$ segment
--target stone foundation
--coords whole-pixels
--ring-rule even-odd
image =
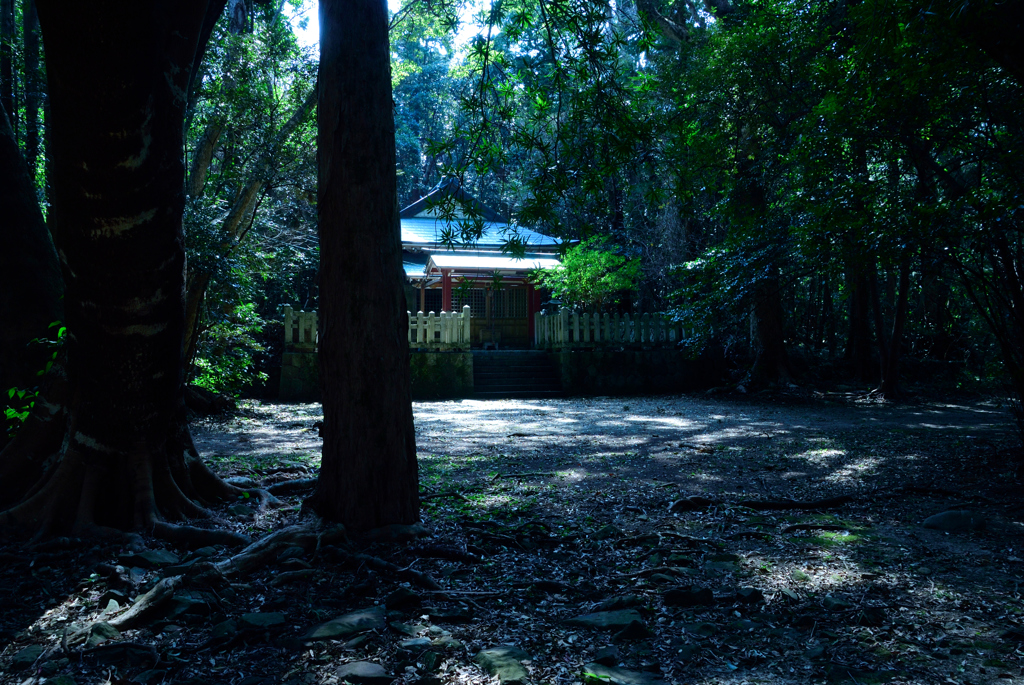
[[[471,352],[439,351],[410,351],[410,364],[413,400],[430,400],[463,398],[473,395],[473,367]],[[290,351],[284,353],[282,359],[279,399],[286,402],[321,402],[318,359],[316,351]]]
[[[710,359],[689,359],[677,350],[667,349],[635,350],[594,348],[549,352],[550,357],[559,373],[563,391],[568,395],[606,395],[686,392],[704,389],[715,385],[721,372]]]

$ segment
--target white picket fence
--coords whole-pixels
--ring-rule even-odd
[[[565,307],[554,313],[539,312],[535,314],[534,343],[537,349],[556,349],[581,347],[630,346],[646,348],[651,347],[674,346],[684,338],[685,332],[680,324],[671,321],[663,314],[646,314],[639,315],[579,312]]]
[[[408,312],[408,338],[410,347],[462,347],[469,348],[471,337],[471,309],[469,305],[465,305],[460,313],[442,311],[438,313],[433,312],[425,313],[421,311],[416,313]]]
[[[283,308],[285,335],[285,343],[291,345],[311,346],[315,347],[318,341],[317,318],[317,311],[311,311],[293,310],[289,305]]]
[[[465,305],[460,313],[450,312],[408,313],[408,340],[411,348],[448,348],[463,347],[468,349],[470,344],[470,305]],[[285,340],[286,345],[315,348],[318,342],[317,312],[296,310],[286,305],[283,309],[284,318]]]

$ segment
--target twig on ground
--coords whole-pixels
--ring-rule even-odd
[[[515,473],[505,474],[497,473],[492,476],[491,481],[503,478],[515,478],[538,477],[542,476],[551,477],[558,475],[557,472],[552,472],[537,472]]]
[[[784,510],[791,509],[808,510],[834,508],[853,502],[855,498],[849,494],[835,497],[812,501],[801,501],[784,499],[764,501],[754,500],[744,500],[737,502],[737,505],[757,510]]]
[[[471,500],[461,493],[456,491],[448,491],[444,492],[425,494],[421,494],[419,498],[421,502],[436,499],[447,498],[449,497],[459,499],[466,502],[471,502]]]

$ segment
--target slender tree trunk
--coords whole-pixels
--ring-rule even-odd
[[[187,181],[186,193],[188,197],[193,198],[201,197],[204,191],[207,177],[217,144],[226,126],[226,121],[222,118],[216,118],[208,125],[193,154]]]
[[[872,349],[870,314],[871,304],[869,279],[863,265],[854,260],[848,260],[846,274],[848,298],[848,307],[849,327],[844,357],[852,363],[856,377],[861,381],[869,382],[876,377],[872,363]]]
[[[312,111],[317,99],[317,94],[315,90],[310,93],[282,126],[270,147],[261,154],[251,179],[239,191],[236,199],[220,227],[222,234],[222,253],[225,257],[234,251],[251,225],[262,192],[274,174],[273,166],[282,147]],[[185,313],[184,359],[187,366],[192,364],[196,354],[199,337],[201,306],[212,279],[212,273],[199,269],[190,269],[188,274]],[[192,198],[201,195],[205,186],[206,175],[217,141],[224,129],[224,121],[211,123],[195,151],[186,189]]]
[[[395,134],[390,74],[387,7],[384,0],[320,0],[321,49],[318,122],[319,176],[319,226],[321,253],[320,322],[320,361],[324,416],[323,459],[317,489],[306,503],[322,516],[358,531],[395,523],[410,523],[419,519],[418,484],[402,274],[395,166]]]
[[[0,0],[0,106],[7,112],[13,130],[17,130],[17,112],[15,108],[14,57],[15,20],[14,7],[14,0]]]
[[[911,261],[909,248],[901,260],[895,297],[896,301],[892,329],[887,344],[888,348],[884,356],[885,362],[881,372],[881,382],[879,388],[882,395],[890,398],[898,396],[900,392],[899,384],[900,364],[904,328],[908,309],[909,297]]]
[[[34,0],[23,0],[23,35],[25,75],[25,155],[31,178],[35,180],[39,150],[39,113],[40,91],[38,18]]]

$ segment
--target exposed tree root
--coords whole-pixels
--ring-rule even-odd
[[[138,546],[138,538],[128,535],[133,531],[149,533],[179,547],[192,548],[214,544],[237,546],[249,544],[251,539],[234,532],[196,527],[186,522],[202,519],[221,523],[209,508],[216,502],[248,496],[259,499],[261,510],[280,501],[263,489],[241,489],[225,482],[201,460],[190,437],[182,406],[167,423],[166,440],[154,442],[138,438],[132,443],[84,434],[78,425],[75,412],[58,403],[25,426],[16,439],[0,455],[0,527],[41,540],[70,533],[79,538],[118,537]]]
[[[429,590],[441,590],[441,586],[428,575],[409,568],[401,568],[392,563],[371,555],[360,553],[345,554],[349,563],[356,565],[364,565],[376,571],[394,574],[419,586]]]
[[[251,538],[242,534],[220,529],[207,529],[190,526],[179,525],[158,521],[153,524],[151,531],[154,537],[168,541],[180,548],[195,549],[212,545],[224,545],[230,547],[237,547],[253,543]]]
[[[454,491],[448,491],[446,492],[420,494],[420,501],[422,502],[434,499],[449,498],[449,497],[459,499],[466,502],[472,501],[462,493]]]
[[[280,482],[269,486],[264,490],[272,496],[286,496],[298,494],[303,494],[311,491],[316,488],[317,478],[306,478]]]
[[[128,630],[147,623],[162,610],[162,604],[167,600],[173,597],[174,593],[182,584],[183,580],[182,576],[172,576],[161,580],[151,589],[135,601],[127,611],[112,619],[108,623],[119,630]]]
[[[302,547],[305,551],[310,551],[316,547],[319,536],[311,526],[305,525],[294,525],[282,529],[251,544],[236,555],[216,564],[217,569],[226,575],[244,575],[274,559],[286,548],[294,546]]]
[[[172,598],[175,592],[183,583],[183,576],[174,576],[160,580],[152,589],[137,599],[127,611],[109,620],[108,623],[119,630],[128,630],[145,625],[159,617],[163,610],[163,606],[166,601]],[[91,625],[79,630],[71,636],[65,636],[64,645],[75,644],[85,640],[91,630]]]
[[[433,558],[437,558],[471,564],[480,563],[481,559],[475,555],[451,545],[442,545],[436,544],[412,548],[408,551],[414,555],[420,557]]]

